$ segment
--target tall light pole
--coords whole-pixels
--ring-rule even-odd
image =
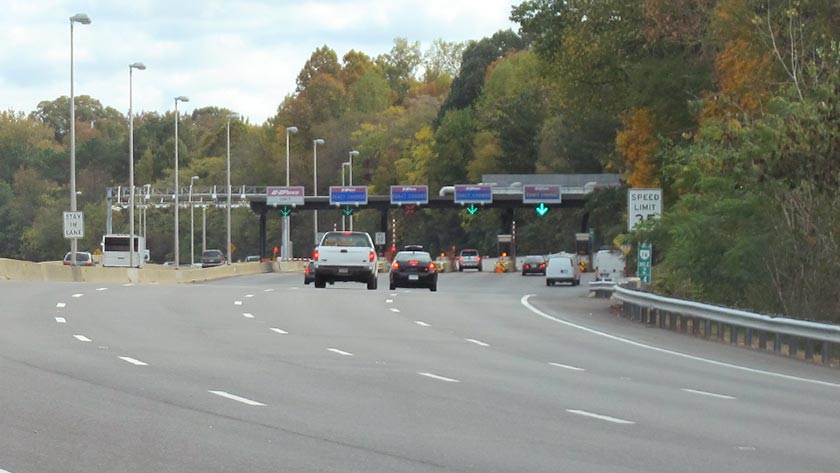
[[[148,203],[150,196],[150,192],[151,184],[145,184],[143,187],[146,189],[145,198],[142,215],[142,230],[144,242],[144,246],[147,248],[149,243],[146,243],[147,233],[147,215]]]
[[[206,251],[206,216],[207,204],[203,202],[202,203],[202,252]]]
[[[349,152],[349,185],[353,187],[353,157],[359,155],[359,151],[353,150]],[[350,215],[350,231],[353,231],[353,215]]]
[[[231,264],[232,251],[231,250],[231,194],[232,190],[231,185],[230,145],[230,124],[232,119],[239,119],[241,115],[234,113],[227,115],[227,124],[226,153],[227,180],[226,189],[227,195],[226,218],[226,235],[227,249],[226,253],[227,257],[226,264]]]
[[[70,121],[70,134],[71,138],[70,151],[70,163],[71,211],[77,211],[76,176],[75,167],[75,116],[74,83],[74,48],[73,39],[74,23],[88,24],[92,23],[90,19],[85,13],[78,13],[69,18],[70,22]],[[76,266],[76,257],[78,245],[78,240],[74,238],[71,241],[71,265]]]
[[[179,187],[179,174],[178,153],[179,145],[178,124],[179,120],[178,107],[178,102],[188,102],[189,98],[185,96],[179,96],[174,98],[175,108],[175,164],[174,181],[175,185],[174,200],[174,217],[175,221],[174,234],[174,253],[175,269],[179,269],[179,261],[180,257],[179,246],[179,196],[180,192]]]
[[[313,144],[313,196],[318,196],[317,179],[317,149],[318,145],[322,145],[326,142],[322,139],[314,139]],[[314,244],[317,245],[318,243],[318,213],[317,208],[314,212]]]
[[[287,261],[290,257],[289,253],[290,231],[290,219],[288,216],[284,216],[283,221],[283,235],[281,249],[281,258]],[[290,165],[289,161],[290,157],[290,134],[298,133],[298,128],[295,126],[290,126],[286,128],[286,187],[290,187]]]
[[[195,263],[194,260],[194,206],[192,196],[194,181],[199,180],[199,176],[192,176],[190,180],[189,194],[190,216],[190,245],[191,267],[193,267]]]
[[[134,217],[135,207],[134,200],[135,196],[134,173],[134,156],[133,133],[133,69],[145,70],[146,66],[141,62],[136,62],[129,65],[129,122],[130,126],[129,147],[129,157],[130,161],[129,172],[130,187],[129,206],[129,214],[130,226],[129,237],[130,267],[135,267],[135,232]]]
[[[345,180],[345,170],[344,172],[345,167],[346,167],[350,166],[350,162],[343,162],[341,165],[341,178],[342,182],[341,183],[343,188],[346,185]],[[342,231],[346,231],[346,217],[342,211]]]

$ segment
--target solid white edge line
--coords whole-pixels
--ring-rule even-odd
[[[454,383],[459,383],[460,381],[456,379],[442,376],[436,375],[432,373],[424,372],[417,372],[419,375],[430,378],[442,381]]]
[[[574,409],[566,409],[566,413],[567,412],[574,414],[597,419],[618,424],[627,425],[632,425],[636,422],[613,417],[594,413],[586,411]]]
[[[254,315],[250,313],[242,313],[243,317],[248,318],[254,318]]]
[[[537,315],[549,320],[583,331],[612,340],[628,344],[637,347],[713,365],[758,374],[775,377],[792,381],[797,381],[835,388],[840,388],[840,384],[789,375],[718,361],[646,344],[617,336],[554,317],[545,313],[528,302],[529,298],[536,294],[528,294],[521,298],[521,304]]]
[[[328,351],[344,356],[354,356],[353,354],[336,348],[327,348]]]
[[[55,317],[55,321],[58,323],[66,323],[66,318],[62,317]]]
[[[284,335],[289,333],[281,329],[277,328],[271,328],[269,329],[279,334],[283,334]]]
[[[0,473],[12,473],[8,471],[3,469],[0,469]]]
[[[395,308],[390,308],[390,312],[391,311],[395,313],[399,313],[400,311],[399,309]]]
[[[220,391],[210,390],[209,392],[225,398],[229,399],[249,405],[254,406],[265,406],[265,404],[229,393],[224,391]]]
[[[123,356],[119,356],[118,358],[131,364],[138,366],[148,366],[148,364],[134,358]]]
[[[549,362],[548,364],[552,366],[563,368],[568,370],[577,371],[585,371],[585,369],[569,365],[562,364],[554,362]]]
[[[463,339],[468,342],[473,343],[480,346],[485,347],[491,346],[487,343],[476,339],[468,338]]]
[[[92,340],[87,337],[83,335],[73,335],[73,337],[80,341],[85,342],[92,342]]]
[[[710,397],[721,399],[730,400],[737,400],[737,398],[733,396],[715,393],[687,388],[681,388],[681,391],[694,394]]]
[[[66,307],[66,303],[60,302],[56,304],[57,309],[58,308],[64,308]]]
[[[427,323],[422,321],[417,320],[413,322],[416,324],[425,327],[430,327],[430,324]]]

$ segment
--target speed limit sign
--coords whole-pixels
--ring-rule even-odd
[[[651,218],[660,218],[662,214],[662,189],[628,189],[628,213],[627,217],[628,223],[628,231],[632,231],[635,226]]]

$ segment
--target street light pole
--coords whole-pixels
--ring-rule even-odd
[[[194,181],[199,179],[199,176],[192,176],[190,180],[189,194],[190,214],[190,245],[191,267],[193,267],[195,263],[194,260],[194,206],[192,196]]]
[[[76,176],[75,153],[75,110],[74,87],[74,45],[73,41],[74,23],[88,24],[92,23],[90,19],[85,13],[78,13],[69,18],[70,22],[70,127],[70,133],[71,137],[70,150],[70,163],[71,211],[77,211]],[[77,254],[78,240],[74,238],[71,241],[71,265],[75,268]]]
[[[342,187],[346,186],[345,179],[345,173],[344,171],[345,167],[349,166],[350,162],[343,162],[341,165],[341,171]],[[342,211],[342,231],[346,231],[346,217]]]
[[[180,192],[179,187],[179,175],[178,152],[179,146],[178,123],[179,121],[178,106],[179,101],[184,102],[188,102],[189,98],[185,96],[179,96],[174,98],[175,108],[175,158],[174,181],[175,185],[174,200],[174,216],[175,220],[174,235],[174,255],[175,269],[179,269],[179,261],[180,257],[179,246],[179,196]]]
[[[136,62],[129,65],[130,80],[129,83],[129,122],[130,126],[129,147],[129,157],[130,161],[129,172],[130,187],[129,206],[129,218],[130,222],[129,239],[129,262],[132,269],[135,265],[135,228],[134,221],[135,205],[134,201],[135,197],[134,170],[133,117],[133,69],[145,70],[146,66],[141,62]]]
[[[232,251],[231,248],[231,194],[232,190],[231,185],[230,143],[230,124],[232,119],[240,119],[240,114],[232,113],[227,116],[226,161],[226,171],[227,181],[226,188],[227,192],[226,225],[226,239],[227,249],[226,253],[227,257],[226,264],[231,264]]]
[[[314,139],[313,144],[313,196],[318,196],[317,177],[317,149],[318,145],[322,145],[326,142],[322,139]],[[314,244],[317,245],[318,243],[318,213],[317,208],[314,212]]]
[[[289,251],[290,233],[290,220],[289,216],[283,216],[283,235],[281,247],[281,258],[285,260],[290,259]],[[290,187],[290,165],[289,161],[290,157],[290,134],[297,133],[299,129],[295,126],[290,126],[286,128],[286,187]]]
[[[353,150],[349,152],[349,185],[353,187],[353,157],[359,155],[359,151]],[[353,215],[350,215],[350,231],[353,231]]]

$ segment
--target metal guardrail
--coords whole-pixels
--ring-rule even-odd
[[[840,326],[783,317],[775,317],[736,309],[667,297],[614,285],[612,298],[623,302],[625,315],[645,323],[694,335],[727,340],[732,344],[742,344],[752,348],[769,349],[777,353],[783,353],[783,347],[787,347],[787,355],[794,357],[804,347],[804,359],[813,361],[815,353],[819,353],[823,364],[830,365],[835,357],[833,347],[840,346]],[[772,348],[768,348],[768,341],[772,341]],[[757,337],[758,346],[754,343]]]

